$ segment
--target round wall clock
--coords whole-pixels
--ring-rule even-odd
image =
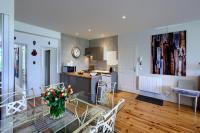
[[[76,58],[80,57],[81,53],[80,49],[78,47],[74,47],[71,52],[73,57]]]

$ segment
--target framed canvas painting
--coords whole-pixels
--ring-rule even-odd
[[[151,53],[152,69],[152,73],[155,74],[169,75],[182,76],[186,76],[186,31],[181,31],[177,32],[173,32],[164,34],[155,35],[152,35],[151,40]]]

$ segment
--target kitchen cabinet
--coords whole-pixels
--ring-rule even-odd
[[[85,55],[88,56],[92,56],[92,59],[95,60],[106,60],[106,54],[105,56],[106,53],[104,49],[105,48],[99,47],[88,47],[90,48],[86,48],[85,51]]]

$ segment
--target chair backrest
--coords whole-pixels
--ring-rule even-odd
[[[60,89],[61,85],[63,88],[64,84],[63,82],[61,83],[53,84],[46,86],[42,86],[41,88],[41,92],[44,92],[47,88],[52,87],[59,87]]]
[[[102,104],[108,106],[106,105],[112,104],[112,109],[114,105],[114,93],[116,86],[117,83],[115,82],[111,82],[111,86],[110,86],[111,88],[108,87],[107,82],[100,80],[99,79],[97,89],[96,100],[96,104],[99,103],[102,105]],[[112,91],[112,95],[110,98],[109,96]]]
[[[108,88],[106,82],[105,82],[101,80],[98,81],[98,82],[96,94],[96,103],[107,104],[108,100],[106,96],[106,95],[108,92]]]
[[[178,88],[186,89],[189,89],[194,90],[195,89],[194,82],[191,80],[178,80],[178,86],[177,84]]]
[[[120,107],[122,107],[125,102],[125,99],[120,99],[116,106],[101,116],[97,122],[96,131],[104,133],[107,132],[114,132],[114,128],[117,112],[119,111]]]
[[[0,96],[1,100],[2,98],[2,102],[0,102],[0,106],[1,110],[5,110],[5,116],[8,116],[13,115],[17,113],[27,109],[27,103],[26,96],[25,96],[22,94],[17,93],[13,92],[14,93],[9,93],[1,95]],[[21,99],[19,100],[14,101],[15,96],[16,97],[21,97]]]
[[[103,88],[107,89],[107,83],[105,81],[99,80],[98,82],[98,86],[96,87],[100,88],[98,87]]]
[[[116,87],[117,83],[118,82],[111,82],[111,90],[114,91]]]

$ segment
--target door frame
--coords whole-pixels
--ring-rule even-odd
[[[42,58],[41,56],[42,62],[41,60],[42,64],[41,64],[42,78],[41,85],[44,86],[45,86],[45,52],[46,50],[50,50],[50,65],[51,63],[51,51],[55,49],[57,53],[56,54],[56,65],[55,63],[56,67],[56,71],[57,73],[58,65],[58,48],[52,47],[42,47]],[[50,68],[50,84],[52,84],[52,83],[51,80],[52,82],[51,71],[51,66]]]

